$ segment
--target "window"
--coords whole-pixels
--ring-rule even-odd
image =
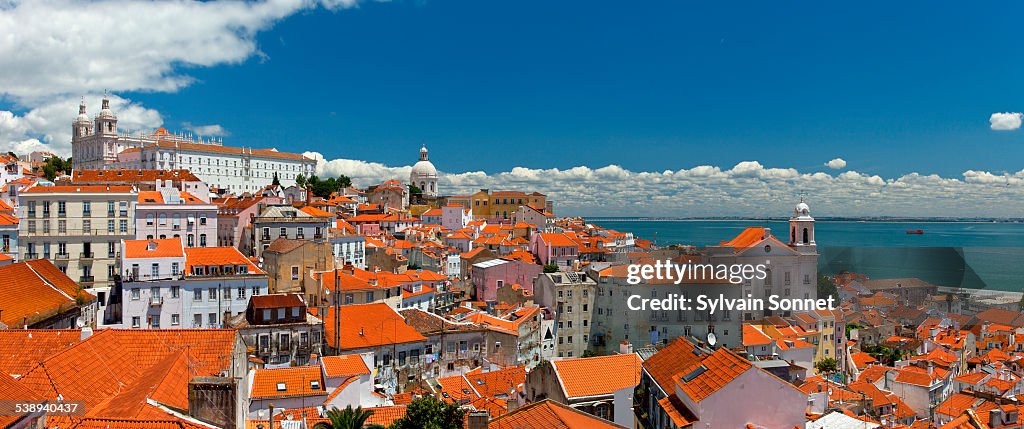
[[[245,287],[238,287],[236,297],[237,295],[237,299],[241,300],[245,300],[246,298],[246,291]]]
[[[90,234],[92,229],[91,226],[91,220],[83,220],[82,223],[83,233],[88,234]]]
[[[200,234],[200,247],[206,247],[207,245],[207,234]]]
[[[209,313],[208,316],[208,322],[210,327],[214,327],[218,324],[217,319],[217,314],[215,313]]]
[[[180,267],[179,262],[172,262],[171,267],[171,272],[172,276],[177,275],[180,271]]]
[[[128,232],[128,221],[124,219],[123,219],[119,221],[119,232],[123,234]]]
[[[140,328],[140,317],[138,316],[133,316],[132,319],[132,328]]]
[[[140,289],[136,288],[132,288],[134,289],[131,289],[131,299],[134,300],[139,300],[140,298]]]
[[[202,289],[197,289],[194,289],[194,299],[195,301],[199,301],[202,300]]]
[[[299,278],[299,267],[297,266],[292,266],[291,269],[291,279],[294,280],[298,280]]]
[[[82,216],[85,217],[91,216],[91,202],[89,201],[83,201],[82,204]]]
[[[62,234],[66,234],[67,232],[67,225],[66,220],[58,220],[58,233]]]
[[[178,314],[172,314],[171,317],[171,324],[174,326],[176,326],[180,324],[180,315]]]
[[[154,262],[151,266],[151,274],[153,278],[159,277],[159,264]]]
[[[179,298],[180,296],[180,286],[171,286],[171,297],[174,298]]]
[[[146,226],[153,226],[154,222],[154,215],[151,213],[150,213],[146,215]]]
[[[194,314],[193,327],[201,327],[202,325],[202,315],[200,314]]]
[[[108,220],[107,227],[107,232],[110,233],[114,233],[115,231],[115,224],[114,220]]]
[[[215,288],[209,288],[208,291],[208,299],[211,301],[215,301],[217,298],[217,289]]]

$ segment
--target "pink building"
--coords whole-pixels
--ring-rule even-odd
[[[542,266],[520,261],[500,259],[494,259],[477,263],[472,266],[471,276],[476,293],[476,300],[497,301],[497,290],[506,285],[519,284],[526,290],[533,294],[533,280],[543,272]]]
[[[564,233],[542,233],[533,235],[530,248],[538,257],[542,265],[555,264],[562,266],[571,266],[574,261],[578,260],[578,256],[579,244]]]

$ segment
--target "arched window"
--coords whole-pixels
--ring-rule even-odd
[[[795,226],[791,228],[791,237],[790,241],[791,243],[795,243],[796,241],[796,228]]]
[[[804,244],[809,244],[809,237],[808,228],[804,228],[803,231],[803,238],[802,240]]]

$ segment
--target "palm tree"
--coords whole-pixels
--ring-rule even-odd
[[[360,406],[354,409],[350,404],[346,409],[342,410],[335,407],[327,411],[327,416],[331,423],[331,429],[363,429],[366,421],[373,413],[373,410],[365,410]]]

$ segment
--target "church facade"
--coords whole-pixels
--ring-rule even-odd
[[[315,174],[316,160],[298,154],[282,152],[272,149],[239,148],[223,146],[220,140],[206,139],[172,134],[161,128],[152,133],[132,134],[124,133],[118,130],[117,117],[110,108],[109,99],[104,96],[100,113],[92,120],[88,117],[84,100],[80,105],[79,114],[72,124],[72,160],[74,169],[145,169],[164,170],[187,169],[201,178],[212,187],[225,189],[233,193],[253,192],[272,184],[275,173],[283,186],[292,186],[299,174],[307,177]]]

